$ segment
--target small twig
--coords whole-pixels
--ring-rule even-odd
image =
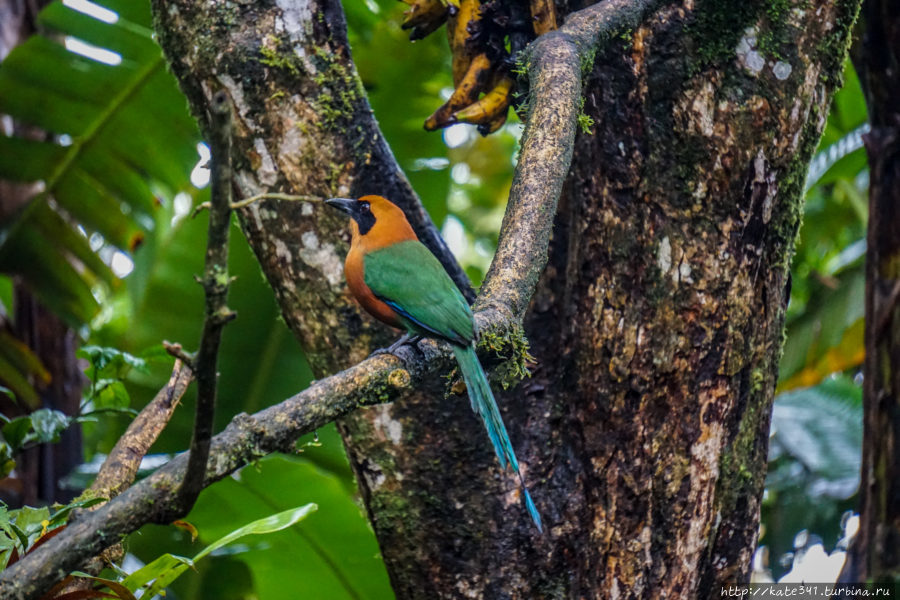
[[[231,210],[236,210],[250,205],[258,201],[266,199],[271,199],[287,201],[299,201],[320,202],[326,199],[321,197],[308,195],[295,195],[283,193],[272,192],[255,195],[230,204]],[[210,202],[203,202],[196,206],[191,214],[191,218],[195,217],[204,210],[210,209]]]
[[[185,367],[193,371],[194,369],[194,363],[195,357],[192,355],[184,351],[182,345],[178,343],[172,343],[164,340],[162,344],[167,353],[174,357],[183,363]]]
[[[211,98],[209,139],[212,159],[211,188],[211,203],[204,273],[201,281],[205,294],[205,319],[198,350],[193,365],[193,372],[197,382],[197,395],[194,426],[187,468],[178,491],[178,498],[172,514],[180,517],[190,510],[203,487],[212,433],[217,393],[218,366],[218,353],[223,326],[236,315],[226,305],[230,279],[227,268],[229,231],[232,199],[231,143],[232,139],[232,105],[226,93],[220,90]]]

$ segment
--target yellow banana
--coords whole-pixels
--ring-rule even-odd
[[[411,7],[404,13],[405,19],[401,26],[402,30],[411,29],[410,40],[414,41],[423,38],[441,26],[447,18],[450,8],[440,0],[402,0]]]
[[[469,37],[469,24],[478,21],[480,17],[480,0],[460,0],[458,10],[452,11],[448,20],[448,37],[452,58],[452,69],[454,86],[458,86],[469,69],[469,66],[475,55],[467,45]]]
[[[510,101],[510,93],[514,82],[509,76],[503,75],[493,89],[478,101],[454,113],[451,117],[451,122],[459,122],[477,124],[488,130],[488,133],[495,131],[502,125],[505,120]],[[478,128],[484,134],[482,127]]]
[[[531,0],[530,5],[534,30],[537,35],[542,35],[557,28],[555,4],[553,0]]]
[[[454,113],[476,101],[481,90],[485,87],[485,83],[489,81],[491,64],[489,60],[485,54],[479,54],[471,62],[469,68],[446,103],[436,110],[425,122],[425,129],[431,131],[450,125],[454,122],[451,118]]]

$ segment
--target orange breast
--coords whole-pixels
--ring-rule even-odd
[[[404,325],[398,317],[395,311],[382,301],[377,299],[369,287],[364,282],[364,254],[357,245],[353,245],[345,260],[345,274],[348,285],[354,297],[367,312],[384,323],[399,329],[404,329]]]

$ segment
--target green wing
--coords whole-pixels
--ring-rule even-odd
[[[469,306],[440,263],[424,245],[417,241],[405,241],[366,254],[364,261],[364,281],[376,296],[394,309],[412,332],[432,336],[437,336],[462,345],[468,345],[474,338],[473,316]]]

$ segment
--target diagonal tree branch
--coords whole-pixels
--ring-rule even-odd
[[[569,16],[565,27],[538,39],[528,51],[532,104],[523,138],[523,145],[495,258],[487,276],[476,315],[480,329],[518,327],[546,261],[552,218],[571,159],[580,92],[581,65],[594,49],[620,29],[635,26],[655,1],[610,0]],[[208,486],[254,460],[273,452],[291,452],[298,437],[365,406],[391,401],[450,365],[450,354],[435,342],[427,341],[418,345],[418,351],[401,347],[396,356],[384,355],[373,357],[321,381],[286,401],[250,416],[242,414],[235,417],[225,431],[213,438],[203,487]],[[0,574],[0,599],[34,599],[71,571],[143,524],[171,521],[177,500],[178,487],[186,473],[189,459],[184,453],[95,512],[90,513],[34,552]]]
[[[111,498],[117,496],[133,482],[138,472],[141,461],[165,427],[193,377],[192,370],[176,360],[172,373],[168,382],[131,422],[123,435],[106,458],[89,490],[95,496]]]
[[[534,292],[538,279],[546,264],[547,250],[556,207],[571,162],[582,88],[581,84],[583,65],[590,67],[591,58],[602,44],[617,32],[637,25],[652,8],[662,3],[658,0],[606,0],[569,15],[563,27],[540,37],[526,49],[526,65],[528,73],[531,105],[521,143],[522,148],[511,188],[509,201],[501,228],[497,251],[485,280],[477,306],[505,309],[521,319]]]

